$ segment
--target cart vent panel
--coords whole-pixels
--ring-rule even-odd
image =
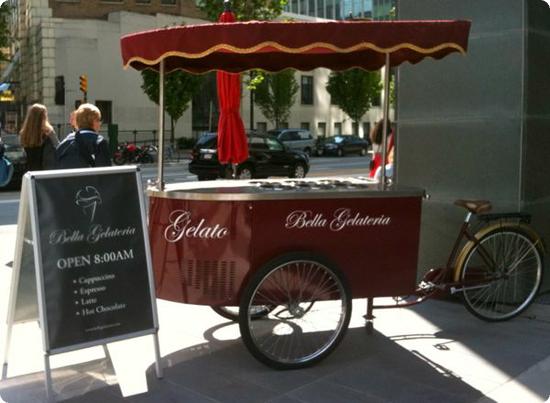
[[[234,295],[235,289],[235,276],[236,266],[234,261],[202,260],[187,260],[182,268],[181,278],[188,287],[201,291],[203,295],[219,299],[229,299]]]

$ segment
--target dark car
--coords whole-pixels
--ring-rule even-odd
[[[317,155],[333,155],[342,156],[346,154],[358,154],[362,156],[367,154],[370,143],[365,139],[352,135],[339,135],[335,136],[332,136],[318,142],[317,149]]]
[[[305,177],[309,170],[309,158],[304,152],[291,151],[275,138],[266,135],[248,134],[249,158],[237,166],[237,178],[241,179],[260,178],[266,178],[270,176],[281,176],[295,178]],[[228,164],[220,164],[217,155],[217,133],[207,133],[200,137],[192,151],[192,159],[189,165],[189,171],[197,175],[199,180],[210,180],[218,178],[232,178],[232,167]]]
[[[4,156],[13,164],[14,172],[11,181],[5,188],[12,188],[19,187],[23,176],[27,169],[26,154],[23,147],[20,144],[18,134],[7,134],[3,132],[1,136],[2,142],[4,144],[5,150]]]

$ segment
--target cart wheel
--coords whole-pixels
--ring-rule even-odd
[[[231,321],[238,322],[239,318],[239,308],[235,306],[210,306],[214,311],[221,316]],[[254,320],[263,316],[267,315],[275,307],[268,305],[261,305],[253,307],[254,311],[252,315],[252,319]]]
[[[308,253],[294,253],[284,255],[269,262],[256,272],[248,284],[242,297],[239,312],[239,325],[243,342],[255,358],[267,365],[277,369],[295,369],[309,366],[327,357],[341,341],[347,329],[351,314],[351,294],[345,278],[336,267],[319,256]],[[254,319],[254,307],[259,305],[270,305],[274,307],[267,315]]]
[[[490,232],[481,238],[478,245],[472,244],[460,269],[460,279],[464,284],[463,299],[467,309],[476,316],[487,321],[500,321],[509,319],[519,314],[526,309],[535,297],[542,281],[542,261],[540,253],[535,244],[529,237],[520,230],[507,228]]]

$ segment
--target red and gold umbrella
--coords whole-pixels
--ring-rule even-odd
[[[193,73],[202,73],[213,70],[221,70],[234,73],[255,69],[261,69],[272,72],[290,68],[306,71],[319,67],[324,67],[334,70],[343,70],[356,67],[374,71],[384,66],[386,53],[390,55],[390,66],[396,66],[404,62],[417,63],[427,56],[439,59],[453,52],[466,53],[470,21],[349,21],[309,22],[251,22],[218,23],[165,28],[126,35],[121,40],[123,65],[140,70],[146,68],[159,69],[160,62],[164,60],[166,72],[180,69]]]
[[[407,62],[415,64],[427,57],[440,59],[453,52],[466,53],[471,22],[458,20],[433,21],[338,21],[316,22],[262,22],[258,21],[195,25],[165,28],[126,35],[121,38],[122,57],[124,66],[139,70],[150,68],[164,73],[179,69],[194,73],[203,73],[213,70],[237,73],[253,69],[260,69],[272,72],[290,68],[306,71],[321,67],[333,70],[343,70],[355,67],[374,71],[386,65],[385,92],[388,92],[388,68]],[[162,154],[159,159],[159,172],[162,177]],[[387,116],[388,105],[385,101],[383,116]],[[224,156],[229,162],[238,157]]]

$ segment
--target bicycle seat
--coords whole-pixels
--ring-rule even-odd
[[[465,208],[472,213],[478,214],[490,211],[492,208],[491,202],[486,200],[465,200],[459,199],[454,202],[455,205]]]

